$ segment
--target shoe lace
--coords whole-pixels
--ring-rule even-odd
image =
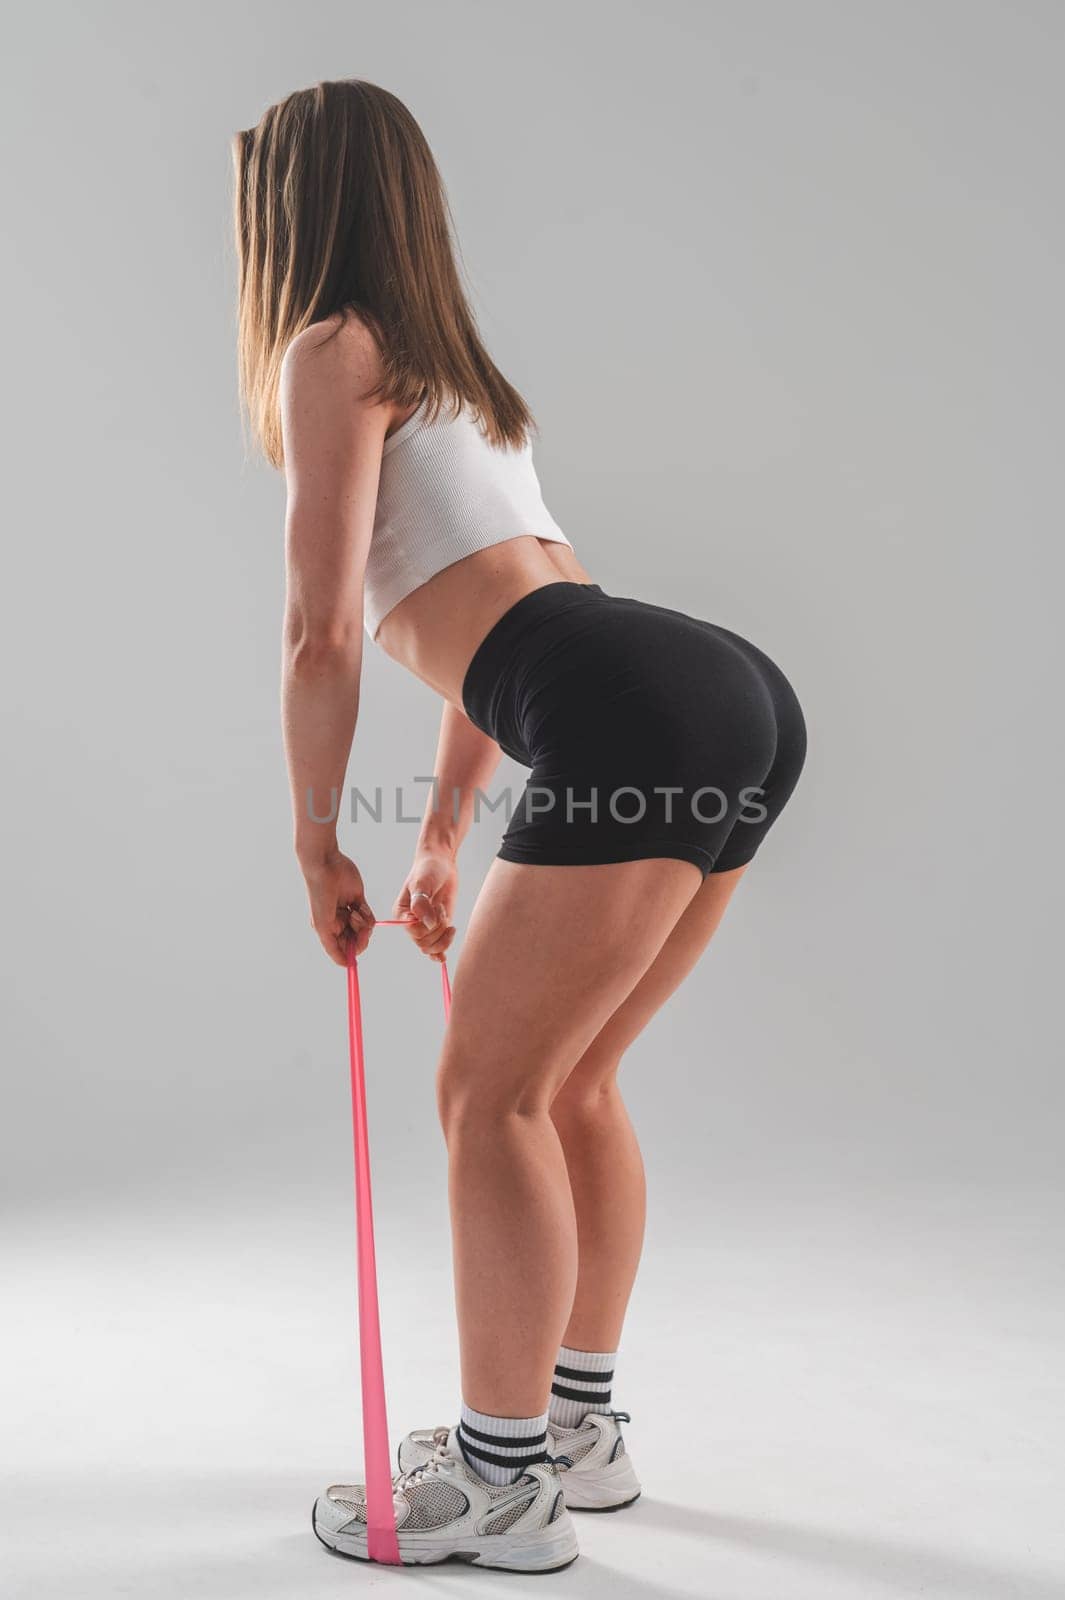
[[[437,1473],[449,1458],[447,1450],[448,1430],[442,1428],[436,1430],[433,1435],[434,1447],[431,1455],[422,1463],[396,1475],[393,1481],[393,1495],[398,1495],[429,1477]]]
[[[447,1428],[437,1428],[433,1435],[433,1451],[427,1460],[417,1466],[396,1475],[393,1481],[394,1496],[436,1474],[449,1458],[447,1450],[448,1432]],[[560,1471],[573,1468],[573,1460],[565,1454],[554,1456],[547,1454],[546,1461]],[[613,1410],[610,1414],[617,1423],[631,1423],[630,1413]]]

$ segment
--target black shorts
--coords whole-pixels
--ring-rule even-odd
[[[532,773],[506,829],[499,854],[504,860],[537,864],[600,864],[659,857],[690,860],[704,875],[749,863],[798,781],[806,750],[805,724],[797,698],[783,674],[762,651],[724,628],[641,600],[606,595],[599,586],[556,581],[526,594],[495,624],[475,652],[463,682],[463,703],[469,719]]]

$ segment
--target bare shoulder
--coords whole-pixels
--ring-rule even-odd
[[[356,402],[364,401],[383,373],[383,363],[377,340],[368,326],[352,312],[342,316],[338,313],[304,328],[287,346],[281,365],[282,396],[292,398],[297,395],[311,399],[318,393],[328,393],[335,398],[337,385]]]
[[[372,396],[383,370],[381,355],[372,333],[358,318],[335,316],[310,326],[295,337],[284,352],[280,376],[280,413],[285,472],[291,487],[297,482],[348,483],[364,471],[371,474],[379,460],[394,408]]]

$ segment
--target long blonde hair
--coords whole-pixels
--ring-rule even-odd
[[[255,128],[234,135],[236,237],[239,269],[238,345],[240,388],[255,438],[274,467],[284,465],[278,395],[282,359],[290,341],[308,325],[354,311],[370,328],[381,351],[383,372],[372,398],[406,408],[427,397],[432,418],[446,402],[454,413],[468,405],[493,444],[521,446],[536,423],[523,398],[499,372],[483,346],[456,267],[449,208],[438,169],[420,127],[403,103],[384,89],[360,80],[339,80],[298,91],[267,110]]]

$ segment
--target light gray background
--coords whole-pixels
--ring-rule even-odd
[[[408,101],[442,164],[485,336],[539,417],[538,466],[548,504],[603,587],[697,612],[753,637],[786,667],[809,715],[808,771],[702,968],[633,1051],[624,1077],[650,1170],[650,1236],[615,1388],[648,1492],[631,1514],[580,1522],[584,1559],[560,1581],[567,1595],[1047,1597],[1060,1592],[1062,1366],[1060,983],[1061,235],[1062,5],[1019,3],[475,4],[109,4],[23,9],[11,30],[1,110],[7,156],[5,503],[4,1183],[6,1188],[2,1529],[11,1596],[333,1596],[367,1584],[443,1581],[355,1569],[325,1557],[306,1525],[312,1495],[360,1465],[343,985],[310,936],[289,831],[277,713],[282,481],[243,455],[235,395],[229,137],[284,93],[324,77],[367,76]],[[454,1418],[457,1402],[443,1158],[430,1087],[440,1028],[435,973],[385,929],[364,964],[390,1421],[395,1431]],[[431,766],[437,713],[431,694],[371,652],[351,780],[402,787]],[[402,882],[416,830],[397,822],[347,835],[380,915]],[[486,819],[464,853],[464,917],[500,830]],[[464,1571],[448,1577],[488,1596],[528,1585]]]

